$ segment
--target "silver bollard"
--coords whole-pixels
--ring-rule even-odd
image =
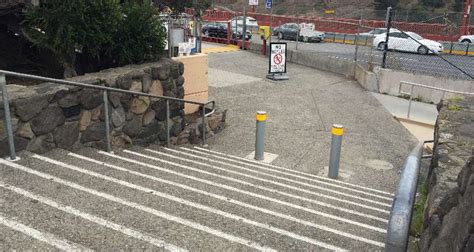
[[[265,159],[264,158],[264,135],[267,116],[266,112],[264,111],[258,111],[256,115],[256,133],[255,154],[255,159],[260,161]]]
[[[340,156],[341,152],[342,138],[344,133],[344,129],[342,125],[334,124],[331,131],[332,135],[332,138],[330,154],[329,168],[328,175],[331,178],[335,179],[338,177],[339,169]]]

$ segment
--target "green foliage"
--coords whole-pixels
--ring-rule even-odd
[[[439,8],[444,7],[445,3],[443,0],[423,0],[421,1],[423,5],[428,6],[426,7]]]
[[[164,48],[165,32],[159,21],[149,0],[137,1],[127,1],[122,5],[120,0],[42,0],[40,6],[29,9],[26,15],[24,23],[28,37],[39,47],[47,48],[54,52],[59,61],[74,68],[78,68],[84,72],[95,71],[105,68],[132,63],[140,63],[144,61],[156,59]],[[79,67],[73,67],[78,63]]]
[[[166,31],[154,8],[149,4],[126,3],[123,7],[123,11],[124,17],[115,36],[114,52],[119,64],[140,63],[145,61],[156,60],[163,50],[165,45]]]
[[[428,194],[428,185],[425,181],[421,186],[418,197],[415,203],[413,211],[411,224],[410,231],[410,235],[416,237],[420,237],[423,230],[424,216],[424,210]]]
[[[67,62],[73,63],[75,51],[81,51],[86,48],[92,57],[98,57],[102,52],[102,48],[106,48],[112,44],[112,39],[116,31],[121,18],[120,4],[118,0],[98,0],[94,1],[80,0],[46,0],[41,2],[40,6],[30,9],[27,13],[24,24],[26,25],[28,34],[38,46],[52,49],[60,60]]]
[[[392,7],[394,9],[396,8],[399,2],[399,0],[374,0],[375,11],[376,10],[385,10],[389,7]]]

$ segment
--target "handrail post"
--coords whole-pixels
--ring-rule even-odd
[[[169,147],[170,145],[170,127],[169,123],[170,119],[170,110],[169,101],[170,100],[166,99],[166,146]]]
[[[3,103],[4,113],[4,118],[6,130],[6,135],[7,135],[10,153],[10,160],[13,161],[17,160],[15,149],[13,131],[11,121],[10,109],[7,90],[5,74],[0,74],[0,84],[2,92]]]
[[[205,114],[206,108],[206,107],[203,103],[202,108],[202,146],[207,146],[206,141],[206,133],[207,127],[205,117],[206,119],[206,112]]]
[[[108,92],[109,91],[105,90],[103,92],[103,102],[105,117],[105,125],[106,133],[105,131],[106,137],[106,151],[110,153],[112,152],[111,142],[110,137],[110,124],[109,111]]]

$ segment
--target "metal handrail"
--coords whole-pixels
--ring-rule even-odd
[[[459,91],[442,88],[434,87],[426,85],[415,83],[404,81],[400,81],[399,86],[398,93],[404,95],[408,95],[409,97],[409,102],[407,114],[407,118],[410,118],[411,108],[412,107],[413,91],[415,86],[418,87],[440,91],[444,92],[442,94],[441,100],[445,99],[446,93],[451,93],[465,95],[474,95],[474,93],[469,92]],[[403,85],[407,85],[411,86],[410,91],[409,93],[405,92],[402,91],[402,89]]]
[[[417,189],[418,181],[424,144],[431,141],[427,141],[425,142],[420,142],[412,151],[405,161],[400,179],[399,186],[395,198],[393,202],[388,224],[386,244],[385,247],[387,252],[403,252],[407,251],[408,239],[412,215],[412,212],[415,200],[415,196]]]
[[[200,105],[203,129],[202,132],[202,145],[206,146],[206,137],[205,118],[211,116],[215,111],[215,101],[212,100],[207,102],[199,102],[177,98],[165,96],[154,95],[146,93],[115,88],[84,83],[38,76],[2,70],[0,70],[0,87],[2,91],[3,102],[5,113],[5,122],[10,152],[10,160],[16,160],[16,155],[15,151],[9,104],[5,76],[10,76],[46,82],[50,82],[85,88],[89,88],[103,91],[103,98],[104,104],[108,104],[108,92],[115,92],[139,96],[162,99],[166,100],[166,140],[167,146],[169,146],[170,140],[170,128],[169,121],[170,117],[169,102],[172,101],[187,103],[191,104]],[[109,120],[108,106],[104,106],[106,129],[107,152],[112,152],[112,148],[110,143],[109,124]],[[206,113],[206,108],[210,103],[212,106],[210,112]]]

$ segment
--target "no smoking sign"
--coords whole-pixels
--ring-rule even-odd
[[[285,43],[271,43],[270,46],[269,70],[270,75],[271,74],[277,74],[286,73],[286,52],[287,44]]]

